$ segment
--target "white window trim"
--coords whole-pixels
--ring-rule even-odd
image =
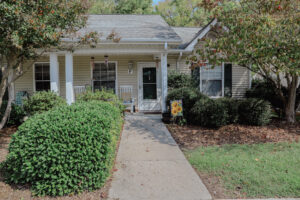
[[[222,95],[220,96],[210,96],[210,98],[217,99],[215,98],[220,98],[224,97],[225,89],[225,71],[224,69],[225,63],[222,63],[221,67],[222,75],[221,74],[222,78]],[[202,79],[203,81],[202,77],[203,67],[200,67],[199,74],[200,72],[199,78],[200,76],[200,92],[202,92]],[[204,62],[208,65],[210,64],[208,62]]]
[[[118,62],[116,61],[108,61],[108,63],[115,63],[116,68],[116,72],[114,73],[116,73],[115,86],[115,94],[118,95]],[[91,85],[92,89],[94,89],[93,86],[93,67],[91,62],[90,66],[91,72]],[[101,64],[105,63],[105,61],[95,61],[94,64]]]
[[[50,62],[36,62],[34,63],[32,69],[33,67],[33,93],[37,92],[36,91],[36,85],[35,72],[35,68],[36,64],[49,64],[49,70],[50,70]],[[51,76],[50,71],[49,72],[50,80],[49,79],[50,83],[50,87],[51,85]],[[50,89],[51,91],[51,88]]]

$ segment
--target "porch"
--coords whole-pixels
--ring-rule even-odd
[[[31,94],[37,91],[50,90],[56,92],[61,96],[65,98],[68,104],[75,102],[77,95],[85,91],[88,87],[94,90],[105,88],[113,90],[125,103],[129,103],[130,99],[134,100],[134,104],[137,111],[142,111],[161,112],[166,110],[165,104],[167,93],[167,53],[153,54],[125,55],[109,54],[97,54],[85,55],[73,54],[68,52],[63,54],[59,53],[52,53],[42,58],[34,64],[31,70],[24,74],[15,84],[15,94],[25,91]]]

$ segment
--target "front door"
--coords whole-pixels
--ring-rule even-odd
[[[159,69],[157,68],[155,63],[139,63],[138,67],[139,69],[139,110],[142,111],[160,111],[161,109],[161,97],[160,76]]]

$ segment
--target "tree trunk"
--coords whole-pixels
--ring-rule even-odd
[[[4,127],[6,123],[11,111],[11,107],[13,99],[13,92],[14,92],[12,83],[13,77],[13,70],[12,68],[9,72],[9,74],[7,79],[8,97],[8,101],[6,109],[1,121],[0,126],[0,130]],[[2,97],[1,99],[1,104],[2,102]]]
[[[295,113],[296,95],[298,83],[298,77],[296,76],[294,76],[292,81],[290,85],[288,87],[288,93],[287,100],[285,106],[284,115],[285,113],[285,120],[289,123],[295,123]]]

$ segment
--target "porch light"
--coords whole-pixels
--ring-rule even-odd
[[[95,67],[95,58],[93,57],[91,57],[91,62],[90,60],[92,68],[93,70]]]
[[[128,64],[128,74],[133,74],[133,69],[134,65],[132,61],[131,60]]]
[[[109,59],[108,61],[109,56],[107,55],[104,56],[105,60],[105,64],[108,65],[108,63]]]

